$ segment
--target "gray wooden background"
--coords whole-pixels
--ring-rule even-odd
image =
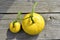
[[[13,13],[19,11],[21,11],[25,13],[26,12],[30,12],[33,4],[35,3],[33,2],[38,2],[38,4],[36,8],[36,12],[60,12],[60,0],[0,0],[0,13]]]
[[[49,40],[56,39],[60,39],[60,0],[0,0],[0,40]],[[35,11],[40,13],[44,18],[46,23],[44,24],[46,24],[44,29],[39,35],[33,36],[27,35],[22,29],[19,33],[15,34],[11,33],[8,29],[9,27],[9,23],[15,19],[17,15],[18,14],[14,14],[12,13],[17,13],[18,11],[22,11],[24,13],[30,12],[33,4],[34,4],[34,1],[38,2],[38,4]],[[22,14],[22,19],[24,16],[25,15],[27,14]]]

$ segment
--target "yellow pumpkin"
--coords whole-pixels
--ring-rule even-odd
[[[25,20],[22,21],[22,27],[24,31],[28,34],[32,35],[36,35],[40,33],[44,28],[45,24],[44,18],[39,14],[35,13],[33,13],[33,18],[34,22],[33,24],[31,18],[29,18],[31,14],[31,13],[27,14],[26,14],[23,19],[25,19]],[[26,18],[27,18],[28,19],[26,19]]]
[[[20,31],[21,30],[20,23],[19,22],[15,22],[13,26],[13,21],[12,23],[11,21],[10,26],[9,28],[12,33],[16,33]]]

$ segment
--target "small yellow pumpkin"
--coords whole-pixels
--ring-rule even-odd
[[[12,22],[11,21],[10,26],[9,28],[12,33],[16,33],[20,31],[21,29],[21,27],[19,26],[21,26],[19,22],[14,22],[16,23]]]
[[[16,20],[11,22],[9,26],[10,31],[13,33],[17,33],[21,30],[21,26],[20,22],[21,18],[21,12],[18,12],[18,15]]]

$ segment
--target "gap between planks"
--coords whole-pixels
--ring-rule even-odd
[[[42,14],[60,14],[60,12],[37,12],[35,13]],[[1,14],[18,14],[16,13],[0,13]],[[21,13],[24,14],[28,14],[29,12],[25,13]]]

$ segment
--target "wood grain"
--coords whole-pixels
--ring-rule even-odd
[[[60,12],[60,0],[0,0],[0,13],[17,13],[18,11],[22,11],[23,13],[30,12],[31,12],[32,6],[34,3],[34,2],[38,2],[38,4],[36,8],[35,9],[36,12]]]
[[[16,34],[11,33],[8,29],[9,29],[9,23],[11,22],[16,18],[17,14],[0,14],[0,39],[3,40],[49,40],[56,39],[60,39],[60,14],[58,13],[55,14],[53,13],[49,14],[41,14],[44,18],[46,23],[44,24],[46,24],[44,29],[40,34],[35,36],[31,36],[27,34],[22,30],[18,33]],[[23,16],[27,14],[22,14],[22,18],[25,17]]]

